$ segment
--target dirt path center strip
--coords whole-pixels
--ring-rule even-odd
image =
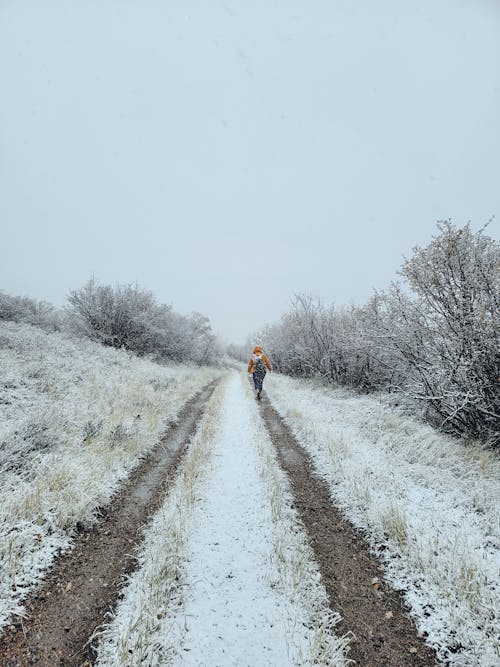
[[[169,428],[158,444],[134,471],[106,508],[102,520],[91,530],[83,533],[76,539],[72,550],[60,557],[42,585],[26,603],[27,619],[12,623],[0,640],[0,667],[16,667],[35,664],[41,667],[74,667],[91,664],[95,656],[89,641],[95,630],[107,620],[107,615],[114,607],[124,582],[124,576],[134,570],[136,565],[135,548],[142,539],[142,531],[148,519],[159,507],[163,499],[165,488],[174,475],[205,406],[217,383],[213,381],[185,405],[176,423]]]
[[[298,443],[287,425],[272,406],[267,398],[262,398],[261,413],[277,451],[280,464],[289,476],[295,500],[295,506],[305,526],[321,572],[323,581],[331,601],[332,609],[342,614],[343,620],[337,629],[340,634],[351,632],[354,636],[348,656],[362,667],[430,667],[438,664],[434,651],[418,636],[414,624],[404,611],[404,601],[402,595],[392,589],[383,581],[380,563],[371,555],[368,547],[360,532],[344,519],[338,508],[333,504],[327,484],[315,472],[308,454]]]

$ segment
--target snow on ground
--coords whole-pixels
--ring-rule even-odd
[[[265,387],[274,406],[290,425],[295,435],[312,457],[317,469],[328,482],[334,499],[353,523],[365,530],[373,548],[385,560],[386,578],[403,591],[418,625],[442,660],[461,667],[491,667],[500,664],[500,652],[497,634],[500,623],[499,575],[500,571],[500,465],[496,457],[478,446],[465,446],[391,407],[379,398],[354,396],[343,390],[336,390],[272,374]]]
[[[139,559],[141,567],[132,577],[114,620],[105,632],[99,655],[98,667],[117,665],[159,665],[174,664],[179,666],[338,665],[347,664],[342,653],[347,641],[332,634],[338,617],[329,611],[327,596],[302,527],[293,509],[288,481],[278,466],[272,445],[262,422],[246,379],[233,371],[226,387],[218,389],[190,448],[186,462],[163,506],[148,529]]]
[[[161,366],[124,351],[120,351],[58,333],[48,333],[30,325],[0,322],[0,628],[13,613],[22,613],[21,601],[49,566],[58,550],[68,546],[77,523],[88,524],[95,520],[95,508],[105,505],[122,480],[156,442],[169,423],[175,420],[182,407],[201,387],[219,374],[217,370],[186,365]]]

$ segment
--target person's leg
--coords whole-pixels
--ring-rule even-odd
[[[257,392],[257,397],[259,400],[261,396],[263,379],[264,379],[262,375],[256,375],[255,381],[255,385]]]

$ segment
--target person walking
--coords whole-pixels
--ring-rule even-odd
[[[254,387],[256,391],[257,399],[261,398],[263,383],[267,370],[272,371],[272,366],[267,356],[263,352],[262,347],[258,345],[254,347],[253,353],[249,361],[248,368],[248,373],[252,374],[254,383]]]

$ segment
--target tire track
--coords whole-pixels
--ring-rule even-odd
[[[327,484],[315,472],[309,456],[296,440],[290,429],[271,404],[268,398],[262,398],[261,413],[274,445],[281,465],[290,478],[296,508],[304,524],[321,571],[323,582],[330,598],[333,611],[339,612],[343,618],[342,622],[337,626],[341,634],[350,632],[354,635],[348,656],[358,665],[365,667],[431,667],[438,664],[434,651],[419,637],[412,621],[404,611],[405,605],[402,595],[382,580],[380,563],[372,556],[362,534],[344,519],[339,509],[333,504]],[[376,588],[371,584],[376,579]]]
[[[158,444],[137,467],[101,514],[102,520],[89,531],[82,532],[75,540],[72,550],[59,558],[41,586],[28,600],[25,606],[27,618],[14,621],[0,640],[0,666],[15,667],[34,664],[46,667],[74,667],[91,665],[95,656],[89,641],[97,628],[103,624],[119,597],[124,577],[136,568],[135,548],[141,542],[144,525],[161,504],[166,489],[174,476],[198,421],[216,385],[215,380],[204,388],[183,407],[176,423],[169,428]]]

